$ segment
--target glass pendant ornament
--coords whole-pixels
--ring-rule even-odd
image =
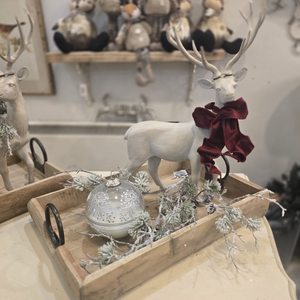
[[[86,216],[89,221],[98,231],[113,237],[114,238],[122,238],[128,235],[128,230],[133,219],[137,213],[145,210],[145,206],[141,191],[132,183],[127,180],[124,180],[117,178],[109,179],[104,183],[102,183],[94,189],[92,191],[88,196],[85,210],[86,212]]]

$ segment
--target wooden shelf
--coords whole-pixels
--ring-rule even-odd
[[[123,63],[136,62],[136,54],[132,52],[121,51],[119,52],[107,52],[73,52],[69,54],[63,54],[59,52],[50,52],[46,54],[47,61],[50,63]],[[150,52],[150,57],[152,62],[187,62],[187,59],[182,55],[180,51],[175,51],[172,53],[168,53],[160,51],[155,52]],[[210,53],[206,53],[207,60],[212,61],[219,61],[224,59],[225,55],[224,50],[218,49]],[[194,55],[192,51],[190,53]]]

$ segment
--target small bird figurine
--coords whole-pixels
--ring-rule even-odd
[[[17,24],[12,25],[6,24],[1,24],[0,22],[0,36],[5,39],[7,39],[10,34],[13,30],[15,28],[19,25]],[[25,22],[21,22],[20,25],[24,25],[26,24]]]

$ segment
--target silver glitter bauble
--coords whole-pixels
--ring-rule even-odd
[[[113,179],[110,179],[96,187],[88,196],[86,206],[86,216],[92,225],[99,231],[115,238],[121,238],[127,236],[129,227],[136,213],[146,210],[142,194],[138,188],[132,183],[126,180],[122,180],[117,178]]]

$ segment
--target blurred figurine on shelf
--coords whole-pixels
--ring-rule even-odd
[[[152,29],[151,39],[150,50],[155,51],[163,50],[160,41],[161,37],[161,32],[163,28],[167,22],[168,17],[171,7],[171,0],[140,0],[139,5],[141,7],[142,11],[146,17],[146,20],[151,24],[153,31]]]
[[[264,20],[266,11],[262,10],[257,24],[253,26],[252,4],[250,1],[250,16],[245,18],[248,25],[248,33],[242,44],[238,53],[227,63],[225,70],[221,72],[218,68],[206,60],[203,46],[200,54],[193,42],[193,47],[195,57],[186,50],[181,40],[180,31],[175,26],[172,28],[174,40],[169,31],[167,37],[170,43],[176,48],[192,63],[212,73],[212,79],[201,79],[197,82],[202,88],[215,90],[216,100],[202,108],[196,108],[193,114],[194,122],[184,123],[172,123],[152,121],[138,123],[129,128],[125,135],[127,142],[129,161],[125,168],[129,173],[134,174],[148,159],[148,170],[157,186],[165,189],[165,186],[158,176],[158,169],[161,159],[178,162],[190,159],[191,167],[191,178],[193,183],[197,185],[200,178],[201,165],[206,165],[214,179],[221,175],[213,160],[222,154],[223,147],[228,148],[224,154],[232,157],[240,162],[244,162],[248,154],[253,150],[254,146],[249,137],[240,133],[238,120],[246,118],[248,113],[247,104],[242,98],[235,100],[235,92],[238,82],[245,78],[247,71],[245,67],[233,74],[232,68],[252,44]]]
[[[122,6],[122,16],[125,22],[121,28],[116,39],[116,42],[119,46],[125,42],[125,49],[128,51],[132,51],[136,52],[137,58],[137,65],[136,82],[138,86],[145,86],[149,83],[155,80],[152,70],[149,52],[150,40],[150,35],[152,31],[151,27],[141,16],[141,11],[137,5],[133,3],[130,3]],[[146,62],[145,71],[146,69],[147,78],[144,77],[142,70],[143,65],[142,56],[144,54]]]
[[[13,71],[13,65],[24,51],[31,41],[33,30],[33,20],[30,14],[27,12],[30,26],[30,30],[27,38],[24,41],[24,36],[21,28],[21,24],[17,21],[20,37],[20,45],[17,51],[12,56],[10,53],[10,44],[8,40],[7,49],[7,56],[0,54],[0,58],[6,62],[6,70],[3,74],[0,70],[0,101],[6,102],[6,114],[0,116],[0,172],[4,182],[5,188],[9,191],[13,189],[9,177],[9,173],[7,163],[7,156],[12,155],[12,152],[15,151],[28,168],[28,175],[29,183],[34,182],[34,164],[29,154],[28,143],[29,141],[28,126],[29,121],[24,99],[20,90],[19,83],[22,80],[26,79],[29,73],[28,69],[24,67],[17,72]],[[1,111],[5,113],[5,108]]]
[[[178,29],[180,33],[180,37],[181,41],[186,49],[192,50],[191,35],[194,29],[194,26],[189,16],[189,14],[192,8],[191,0],[172,0],[171,5],[171,13],[169,17],[169,23],[168,28],[173,28],[174,26]],[[167,32],[163,31],[161,34],[161,43],[164,50],[168,52],[172,52],[177,49],[168,41],[167,36]]]
[[[294,48],[297,53],[300,53],[300,0],[295,0],[295,4],[296,6],[294,10],[293,11],[293,15],[291,19],[288,24],[289,24],[289,30],[290,34],[294,41]]]
[[[66,17],[60,20],[54,25],[52,29],[56,31],[54,35],[54,40],[57,46],[63,53],[67,54],[73,51],[93,51],[97,52],[103,50],[107,45],[109,41],[109,37],[107,33],[103,32],[98,35],[97,30],[95,24],[92,19],[90,13],[94,10],[95,6],[95,0],[72,0],[70,5],[71,13]]]
[[[18,24],[11,25],[7,24],[1,24],[0,22],[0,35],[3,39],[7,39],[10,34],[18,25]],[[25,25],[25,22],[20,22],[20,25]]]
[[[99,109],[96,118],[96,122],[129,122],[133,123],[150,120],[156,120],[157,118],[154,110],[147,107],[148,100],[146,96],[142,94],[141,97],[141,101],[137,104],[125,103],[111,104],[109,100],[111,94],[105,94],[102,100],[104,107]]]
[[[115,43],[115,38],[117,37],[118,31],[118,18],[121,14],[121,7],[120,0],[99,0],[99,3],[102,10],[104,12],[107,14],[109,23],[108,24],[109,39],[108,50],[111,51],[115,51],[120,50]]]
[[[195,30],[192,35],[192,39],[193,39],[198,50],[200,50],[201,45],[205,51],[210,52],[216,49],[220,48],[224,49],[227,53],[231,54],[235,54],[239,51],[242,41],[241,37],[231,42],[227,41],[228,37],[234,32],[227,27],[220,15],[224,8],[224,0],[203,0],[202,4],[204,8],[203,14],[197,25]]]

